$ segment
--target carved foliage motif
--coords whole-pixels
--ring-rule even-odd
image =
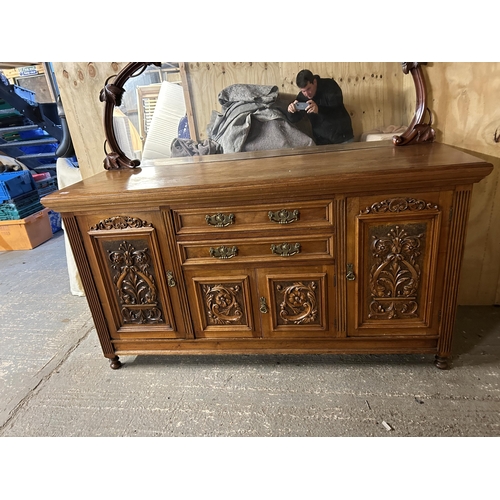
[[[99,97],[101,102],[109,102],[116,106],[121,106],[122,96],[124,92],[124,89],[113,84],[107,84],[101,91]]]
[[[112,279],[116,289],[124,323],[147,324],[164,323],[161,306],[158,300],[158,294],[148,248],[136,249],[132,243],[123,240],[116,249],[107,249],[109,259]]]
[[[301,282],[295,282],[291,284],[281,283],[275,284],[276,295],[278,299],[277,302],[281,301],[279,305],[279,316],[284,324],[293,324],[297,325],[304,324],[319,324],[318,306],[318,288],[316,282],[310,282],[308,285]]]
[[[407,211],[438,210],[438,206],[423,200],[418,200],[411,198],[394,198],[375,203],[361,211],[360,214],[381,213],[390,212],[397,213]]]
[[[382,231],[372,228],[372,239],[371,244],[372,264],[369,275],[369,286],[371,297],[371,302],[369,306],[369,318],[389,319],[412,318],[417,316],[418,304],[418,293],[421,277],[421,251],[423,247],[425,231],[421,224],[409,224],[403,228],[399,226],[394,226],[386,234],[378,235]],[[388,231],[385,225],[382,230]]]
[[[203,294],[205,301],[208,324],[213,325],[246,324],[246,320],[244,310],[241,305],[242,299],[241,287],[238,283],[226,284],[218,284],[202,285]]]
[[[153,227],[152,224],[137,218],[126,216],[117,216],[99,221],[97,224],[91,227],[91,230],[102,230],[123,229],[132,228]]]

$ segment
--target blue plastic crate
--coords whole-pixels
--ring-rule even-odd
[[[13,88],[14,92],[19,96],[25,100],[30,104],[34,106],[35,104],[36,106],[36,96],[35,92],[20,86],[14,85]]]
[[[30,171],[26,170],[0,173],[0,202],[7,200],[10,200],[30,192],[37,189],[35,183]]]
[[[22,219],[30,215],[44,209],[40,202],[40,198],[37,191],[33,191],[10,200],[4,201],[0,203],[0,221]]]
[[[55,233],[62,229],[62,221],[61,214],[50,209],[48,213],[52,231],[52,233]]]

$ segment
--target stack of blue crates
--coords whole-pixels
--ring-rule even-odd
[[[35,184],[40,198],[44,198],[43,197],[58,189],[57,181],[57,177],[51,177],[45,178],[41,180],[36,180],[36,174],[35,177]],[[62,221],[61,214],[50,209],[48,213],[53,234],[62,229]]]
[[[26,170],[21,171],[0,173],[0,220],[16,220],[25,218],[35,213],[44,209],[40,201],[40,196],[33,178],[30,171]]]

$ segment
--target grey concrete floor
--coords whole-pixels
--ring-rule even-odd
[[[61,231],[44,244],[30,251],[0,252],[0,325],[0,437],[119,437],[124,436],[157,437],[419,437],[500,437],[500,307],[459,307],[451,369],[443,372],[433,366],[433,356],[415,355],[369,356],[324,355],[138,356],[123,357],[124,365],[120,370],[111,370],[101,350],[85,298],[70,295],[63,235]],[[388,423],[392,430],[386,430],[382,422]]]

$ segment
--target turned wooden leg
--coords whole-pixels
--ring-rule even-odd
[[[435,358],[435,363],[436,367],[440,369],[445,370],[449,368],[448,357],[447,357],[436,355]]]
[[[118,356],[115,356],[109,360],[110,362],[110,367],[115,370],[120,368],[122,365],[121,361],[120,361]]]

